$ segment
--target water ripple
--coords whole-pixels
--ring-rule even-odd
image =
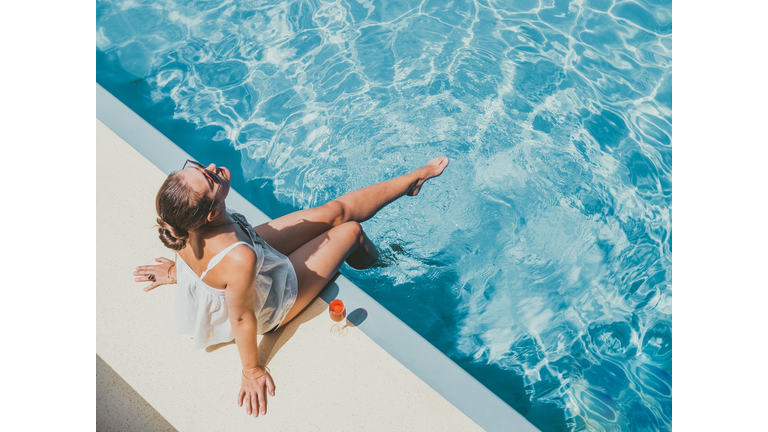
[[[269,179],[276,200],[296,209],[318,205],[344,192],[398,175],[441,153],[452,158],[452,167],[414,200],[400,200],[365,225],[382,252],[382,265],[363,272],[344,271],[349,277],[450,356],[473,363],[473,373],[543,430],[671,430],[671,261],[672,23],[670,1],[559,0],[401,1],[370,0],[241,2],[97,0],[96,48],[118,73],[107,74],[117,85],[148,84],[147,106],[171,106],[173,118],[216,132],[213,137],[240,153],[245,180]],[[519,388],[500,388],[483,370],[519,377]],[[555,411],[540,415],[544,405]]]

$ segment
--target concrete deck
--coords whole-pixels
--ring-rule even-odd
[[[259,340],[259,352],[262,362],[269,365],[276,383],[276,396],[269,399],[268,414],[254,419],[235,404],[240,381],[240,361],[235,344],[230,344],[207,350],[193,350],[188,340],[174,335],[174,285],[166,285],[147,293],[133,279],[132,272],[137,265],[152,264],[155,258],[174,256],[158,241],[155,223],[154,196],[166,175],[97,119],[97,431],[151,430],[206,431],[216,430],[325,431],[353,430],[364,431],[481,431],[480,427],[358,329],[352,327],[347,338],[335,341],[328,333],[332,323],[327,313],[327,303],[320,298],[285,328]]]

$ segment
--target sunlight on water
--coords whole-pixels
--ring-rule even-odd
[[[594,0],[438,1],[389,1],[193,2],[116,0],[97,2],[97,54],[103,59],[96,79],[106,87],[144,81],[149,89],[143,98],[147,112],[167,104],[171,118],[218,131],[213,138],[239,153],[245,180],[270,179],[275,199],[295,209],[320,205],[342,193],[407,172],[442,154],[453,159],[445,174],[427,184],[417,198],[400,200],[363,225],[381,251],[381,263],[368,271],[344,270],[345,274],[543,430],[671,430],[671,234],[671,2]]]

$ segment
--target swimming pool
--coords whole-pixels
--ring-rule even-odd
[[[669,430],[671,426],[671,5],[667,2],[500,3],[444,2],[278,2],[267,4],[140,2],[97,2],[97,81],[196,158],[238,168],[235,188],[272,217],[325,202],[336,195],[407,171],[442,153],[452,158],[451,167],[413,199],[402,199],[363,226],[383,253],[380,265],[363,273],[346,268],[343,273],[543,430]]]

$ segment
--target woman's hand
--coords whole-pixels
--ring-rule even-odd
[[[242,407],[245,404],[247,414],[257,417],[261,414],[266,414],[267,408],[267,391],[270,396],[274,396],[275,386],[271,376],[265,369],[260,367],[243,370],[243,374],[240,392],[238,394],[238,406]]]
[[[139,282],[152,282],[151,285],[144,288],[145,293],[161,285],[167,284],[176,283],[175,277],[176,271],[174,262],[168,259],[160,257],[154,260],[160,263],[159,265],[139,266],[133,274],[137,276],[134,281]]]

